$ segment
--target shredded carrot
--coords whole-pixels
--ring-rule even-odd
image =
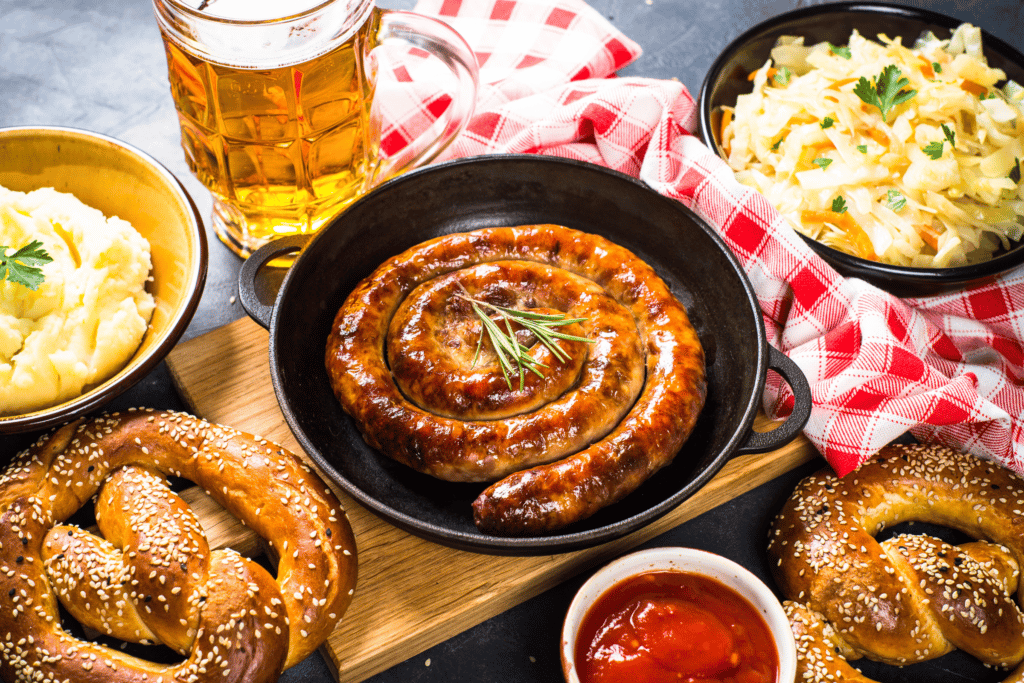
[[[775,67],[769,67],[767,73],[767,77],[770,81],[778,71]],[[754,80],[759,70],[756,70],[748,74],[747,80],[752,81]]]
[[[889,143],[889,139],[885,132],[874,128],[872,128],[867,131],[867,135],[876,142],[885,147],[888,147]]]
[[[938,250],[938,240],[940,235],[930,226],[926,224],[919,224],[915,226],[918,234],[924,242],[937,252]]]
[[[965,79],[960,86],[961,89],[975,96],[979,96],[987,92],[987,88],[975,82]]]
[[[918,59],[922,62],[922,66],[920,68],[923,76],[928,79],[933,79],[935,75],[931,62],[922,56],[918,56]]]
[[[836,226],[845,228],[847,224],[853,222],[853,216],[847,213],[838,213],[835,211],[815,211],[812,209],[804,209],[800,214],[800,220],[806,223],[830,223]]]
[[[801,214],[801,222],[806,223],[829,223],[843,230],[850,241],[857,251],[857,256],[874,261],[878,260],[868,236],[860,226],[849,213],[840,213],[829,211],[803,210]]]
[[[859,225],[851,220],[852,228],[847,230],[847,234],[856,246],[859,252],[859,256],[867,260],[875,261],[879,260],[875,253],[869,237]]]
[[[835,149],[834,144],[830,141],[827,141],[805,146],[802,150],[796,165],[797,169],[805,170],[813,167],[813,160],[819,157],[823,151],[830,149]]]
[[[732,119],[733,113],[732,108],[724,107],[722,111],[719,133],[719,141],[724,151],[728,154],[730,146],[726,138],[726,129]]]
[[[857,78],[844,78],[846,79],[841,79],[834,82],[826,88],[832,90],[837,90],[844,85],[854,82],[858,80]]]

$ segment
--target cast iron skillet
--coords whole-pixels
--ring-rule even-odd
[[[737,96],[751,92],[753,86],[747,79],[748,74],[764,65],[779,36],[803,36],[807,45],[828,41],[836,45],[846,45],[854,27],[864,36],[873,39],[880,33],[902,38],[905,45],[911,45],[927,29],[946,39],[963,20],[928,10],[875,2],[840,2],[802,8],[775,16],[747,30],[724,49],[707,73],[699,95],[700,133],[705,143],[719,156],[726,157],[719,144],[722,107],[735,105]],[[925,296],[959,290],[991,281],[995,276],[1024,263],[1024,243],[1013,241],[1009,250],[999,252],[993,259],[976,264],[946,268],[917,268],[888,265],[853,256],[829,247],[801,234],[801,238],[843,276],[861,278],[897,296]],[[983,31],[982,40],[986,58],[990,66],[1004,70],[1008,78],[1024,84],[1024,55],[1008,44]]]
[[[341,487],[373,512],[411,533],[455,548],[493,554],[536,555],[579,549],[620,537],[664,515],[703,486],[734,454],[770,451],[796,437],[810,415],[810,391],[805,378],[792,361],[767,345],[760,310],[745,274],[712,229],[675,201],[663,197],[632,178],[594,165],[549,157],[504,155],[458,160],[402,175],[368,194],[323,228],[300,254],[284,279],[273,307],[260,303],[256,290],[257,272],[273,258],[300,249],[306,238],[284,238],[267,245],[248,258],[239,276],[241,300],[252,318],[269,329],[270,366],[276,395],[288,424],[304,450]],[[486,485],[446,483],[402,466],[368,447],[333,395],[324,366],[326,339],[335,314],[355,285],[386,259],[434,236],[488,227],[550,222],[600,234],[628,248],[650,263],[686,307],[707,355],[708,399],[693,433],[672,464],[657,473],[630,496],[582,522],[549,536],[521,538],[492,537],[476,531],[470,504]],[[795,411],[785,423],[769,433],[751,431],[769,367],[784,377],[797,395]]]

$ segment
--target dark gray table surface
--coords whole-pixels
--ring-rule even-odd
[[[156,157],[180,179],[207,216],[212,203],[206,190],[189,174],[179,143],[179,132],[168,85],[165,60],[150,0],[0,0],[0,126],[44,124],[75,127],[103,133],[133,144]],[[521,682],[561,681],[557,640],[564,612],[585,576],[578,577],[370,679],[378,683],[405,681],[496,681]],[[645,54],[620,74],[680,80],[696,98],[704,75],[719,51],[743,31],[763,19],[794,8],[824,3],[795,0],[591,0],[590,5],[642,46]],[[653,544],[699,547],[731,557],[769,581],[763,550],[768,522],[798,479],[821,463],[815,463],[783,476],[656,539]],[[188,340],[244,316],[237,298],[237,274],[241,261],[210,234],[210,269],[199,309],[183,337]],[[944,2],[894,2],[937,10],[976,24],[1019,49],[1024,49],[1024,4],[1016,0],[961,0]],[[162,408],[185,409],[163,364],[113,403],[112,409],[141,405]],[[1001,679],[951,656],[931,668],[912,667],[875,674],[891,681]],[[333,680],[322,659],[316,655],[285,673],[282,680],[325,682]],[[0,436],[0,462],[4,462],[36,435]],[[380,6],[411,10],[415,0],[384,0]]]

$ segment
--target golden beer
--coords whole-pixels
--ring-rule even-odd
[[[248,70],[206,62],[189,54],[165,39],[171,90],[178,111],[186,159],[192,172],[217,197],[218,220],[236,228],[228,232],[237,252],[244,252],[276,235],[312,232],[361,194],[367,173],[367,159],[376,157],[368,131],[373,86],[363,75],[358,54],[362,54],[370,28],[369,22],[350,39],[328,53],[304,63],[276,68]]]
[[[277,236],[314,232],[379,180],[379,126],[371,118],[375,81],[365,70],[372,51],[389,35],[382,27],[382,16],[407,14],[378,10],[364,2],[349,9],[341,3],[324,2],[310,12],[334,11],[334,17],[297,15],[283,19],[253,21],[249,35],[238,38],[235,53],[220,48],[217,41],[234,40],[238,18],[213,16],[173,0],[154,0],[165,46],[171,90],[180,123],[182,145],[189,168],[214,197],[213,223],[217,235],[242,257]],[[464,119],[411,162],[409,166],[432,159],[461,129]],[[212,25],[207,31],[183,30],[174,23],[179,20]],[[475,97],[475,59],[471,65],[470,97]],[[301,43],[306,32],[317,42],[309,50]],[[345,25],[324,30],[340,16]],[[468,112],[452,114],[468,119]],[[403,169],[388,168],[389,175]]]

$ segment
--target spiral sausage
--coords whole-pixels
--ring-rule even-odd
[[[450,481],[500,481],[486,490],[473,505],[476,524],[483,532],[505,535],[535,535],[575,522],[624,497],[675,456],[694,426],[706,395],[703,351],[683,307],[649,266],[629,251],[601,237],[553,225],[533,225],[454,234],[427,241],[383,263],[354,289],[337,314],[327,343],[326,364],[334,392],[371,447],[419,471]],[[476,359],[480,322],[460,293],[500,306],[537,311],[557,310],[580,321],[578,334],[589,341],[565,347],[572,359],[562,364],[538,343],[530,352],[547,366],[541,378],[527,374],[524,383],[505,381],[486,342]]]

